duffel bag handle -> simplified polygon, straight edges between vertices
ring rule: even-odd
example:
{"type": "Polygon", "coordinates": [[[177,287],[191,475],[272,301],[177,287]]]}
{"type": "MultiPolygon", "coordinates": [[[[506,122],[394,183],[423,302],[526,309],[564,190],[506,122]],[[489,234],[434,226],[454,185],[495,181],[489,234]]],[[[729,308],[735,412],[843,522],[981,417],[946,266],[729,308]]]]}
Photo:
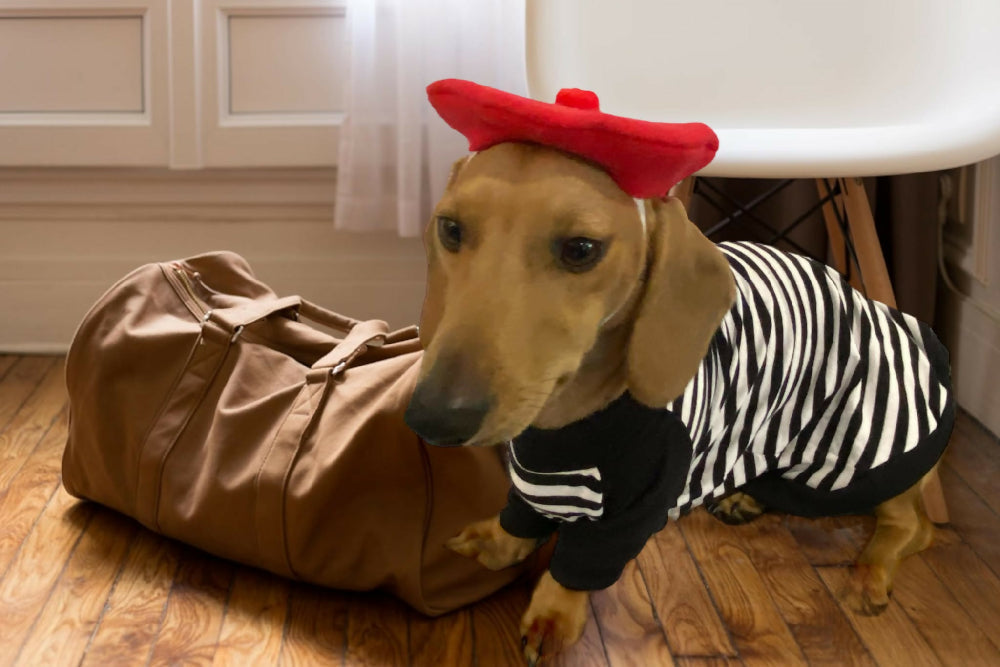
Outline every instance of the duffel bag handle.
{"type": "Polygon", "coordinates": [[[299,314],[303,317],[319,324],[344,332],[348,332],[354,328],[360,321],[334,312],[305,299],[301,299],[298,309],[299,314]]]}
{"type": "Polygon", "coordinates": [[[302,299],[296,295],[268,300],[252,301],[233,307],[211,310],[207,313],[206,318],[220,325],[227,330],[235,332],[246,326],[282,311],[300,310],[302,299]]]}
{"type": "Polygon", "coordinates": [[[213,310],[208,313],[207,317],[231,331],[244,327],[283,311],[295,313],[295,320],[300,316],[325,326],[349,333],[360,321],[343,316],[297,296],[289,296],[274,299],[253,301],[232,307],[213,310]]]}
{"type": "Polygon", "coordinates": [[[332,374],[337,375],[348,367],[353,359],[364,352],[369,347],[380,346],[385,343],[388,332],[388,326],[386,322],[379,320],[368,320],[357,323],[348,333],[345,338],[330,351],[312,365],[313,369],[329,368],[332,374]]]}

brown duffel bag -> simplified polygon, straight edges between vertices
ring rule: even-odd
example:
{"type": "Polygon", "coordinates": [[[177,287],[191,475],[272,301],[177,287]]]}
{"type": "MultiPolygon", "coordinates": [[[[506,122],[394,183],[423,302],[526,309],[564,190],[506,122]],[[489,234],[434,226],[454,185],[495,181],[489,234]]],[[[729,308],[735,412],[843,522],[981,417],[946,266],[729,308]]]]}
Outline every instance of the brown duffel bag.
{"type": "Polygon", "coordinates": [[[494,573],[442,546],[467,523],[496,513],[504,505],[508,484],[497,451],[479,448],[438,449],[425,444],[405,426],[402,416],[414,386],[421,354],[415,326],[390,333],[384,322],[348,319],[296,297],[280,298],[255,278],[243,257],[221,251],[180,261],[142,266],[112,287],[87,314],[76,334],[66,362],[70,407],[69,437],[63,460],[63,482],[70,494],[98,502],[137,519],[148,528],[223,557],[324,586],[356,590],[385,589],[425,614],[437,615],[486,596],[518,576],[517,568],[494,573]],[[301,317],[345,333],[342,339],[302,322],[301,317]]]}

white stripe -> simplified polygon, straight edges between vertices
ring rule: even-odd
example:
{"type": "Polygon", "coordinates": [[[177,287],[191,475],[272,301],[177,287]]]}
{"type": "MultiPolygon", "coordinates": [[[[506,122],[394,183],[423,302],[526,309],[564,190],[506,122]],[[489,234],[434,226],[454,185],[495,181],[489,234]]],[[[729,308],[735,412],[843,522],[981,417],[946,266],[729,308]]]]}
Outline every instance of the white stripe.
{"type": "Polygon", "coordinates": [[[696,375],[698,388],[698,394],[695,398],[694,420],[690,430],[692,442],[697,442],[703,429],[708,409],[709,383],[709,364],[715,365],[715,359],[717,352],[713,350],[710,357],[706,357],[706,362],[701,364],[696,375]]]}
{"type": "MultiPolygon", "coordinates": [[[[735,361],[741,352],[735,348],[729,368],[723,369],[720,358],[715,369],[715,377],[714,394],[715,402],[710,408],[709,422],[707,426],[707,436],[711,442],[716,442],[721,437],[728,425],[725,420],[725,399],[730,386],[726,385],[724,375],[728,374],[731,383],[740,376],[734,374],[735,361]]],[[[724,322],[726,339],[732,345],[736,339],[735,331],[736,327],[734,318],[730,315],[724,322]]],[[[741,293],[737,290],[737,302],[736,306],[741,315],[745,318],[745,303],[741,293]]],[[[741,349],[745,342],[740,342],[741,349]]]]}
{"type": "MultiPolygon", "coordinates": [[[[849,396],[843,398],[843,393],[846,388],[847,380],[852,377],[860,361],[860,356],[849,342],[849,348],[855,352],[849,355],[847,363],[840,367],[842,381],[838,384],[834,393],[827,397],[826,404],[822,413],[818,418],[817,425],[803,453],[802,462],[789,470],[788,476],[793,478],[805,471],[812,462],[819,444],[830,425],[833,414],[836,410],[840,400],[849,400],[849,396]]],[[[864,385],[864,380],[855,387],[855,392],[864,385]]]]}
{"type": "MultiPolygon", "coordinates": [[[[817,429],[819,437],[825,435],[830,428],[836,428],[828,450],[820,468],[813,473],[805,482],[808,486],[816,488],[823,479],[831,473],[839,459],[840,449],[843,443],[843,436],[850,421],[850,417],[853,413],[852,408],[857,405],[863,384],[859,384],[843,399],[847,406],[843,412],[841,420],[836,424],[829,423],[833,414],[839,406],[833,403],[824,416],[825,423],[822,429],[817,429]]],[[[803,467],[814,462],[811,456],[807,456],[803,463],[803,467]]],[[[820,437],[814,438],[818,442],[820,437]]],[[[815,447],[812,455],[815,456],[815,447]]]]}
{"type": "MultiPolygon", "coordinates": [[[[579,475],[589,477],[601,482],[601,477],[599,469],[595,467],[586,469],[551,472],[537,472],[523,465],[518,459],[515,451],[512,446],[508,446],[508,450],[513,460],[519,467],[532,474],[539,475],[561,476],[570,475],[579,475]]],[[[508,445],[512,444],[508,441],[508,445]]]]}
{"type": "Polygon", "coordinates": [[[599,503],[603,503],[603,495],[584,486],[572,485],[538,485],[528,482],[518,475],[511,469],[513,483],[521,493],[533,496],[574,497],[599,503]]]}
{"type": "Polygon", "coordinates": [[[859,321],[856,310],[852,321],[846,321],[846,300],[853,297],[842,290],[839,275],[831,269],[827,269],[827,285],[831,298],[834,317],[833,347],[829,352],[827,359],[824,396],[829,397],[833,392],[842,376],[839,361],[842,355],[850,356],[850,349],[842,353],[839,348],[842,327],[850,327],[851,333],[847,336],[849,348],[852,341],[857,339],[858,325],[859,321]]]}
{"type": "MultiPolygon", "coordinates": [[[[765,341],[760,317],[754,317],[753,343],[765,342],[763,351],[759,344],[755,344],[756,357],[760,382],[758,386],[758,402],[754,413],[749,413],[750,392],[745,392],[746,398],[742,409],[743,419],[737,422],[738,427],[730,437],[731,446],[726,458],[726,469],[730,470],[738,453],[737,448],[738,442],[745,432],[749,433],[747,444],[752,445],[754,439],[769,415],[773,399],[771,387],[771,374],[769,367],[775,365],[776,345],[785,343],[777,341],[775,320],[784,317],[781,313],[780,305],[775,309],[777,295],[772,295],[768,289],[764,289],[761,284],[776,280],[776,276],[768,275],[766,262],[759,253],[750,251],[752,247],[746,246],[750,258],[745,264],[753,273],[755,290],[763,301],[771,321],[770,334],[765,341]]],[[[745,384],[746,368],[747,360],[743,359],[741,365],[742,373],[738,373],[745,384]]],[[[746,346],[741,344],[741,351],[746,351],[746,346]]]]}
{"type": "Polygon", "coordinates": [[[693,412],[696,399],[693,395],[698,373],[696,373],[693,379],[688,383],[687,388],[681,397],[681,403],[679,413],[679,418],[683,421],[690,431],[693,423],[693,412]]]}
{"type": "Polygon", "coordinates": [[[576,514],[594,517],[599,517],[603,516],[603,507],[598,509],[594,509],[583,507],[564,505],[552,505],[531,501],[527,501],[531,506],[541,512],[550,513],[558,516],[558,518],[564,518],[569,514],[576,514]]]}
{"type": "Polygon", "coordinates": [[[745,460],[741,457],[734,462],[732,466],[727,466],[731,475],[733,488],[738,488],[742,486],[746,483],[746,469],[745,460]]]}
{"type": "MultiPolygon", "coordinates": [[[[891,320],[883,327],[883,322],[888,319],[882,308],[875,307],[871,309],[873,316],[883,333],[884,344],[880,347],[883,354],[879,354],[879,349],[869,349],[869,356],[877,360],[879,364],[887,364],[890,372],[890,381],[885,408],[885,418],[882,432],[879,436],[876,448],[876,453],[870,467],[876,467],[886,462],[891,452],[898,421],[900,417],[899,404],[899,385],[895,376],[894,365],[895,354],[890,339],[890,332],[885,328],[892,325],[891,320]]],[[[872,347],[877,346],[877,338],[872,337],[872,347]]],[[[874,391],[877,387],[873,384],[869,386],[869,391],[874,391]]],[[[869,404],[874,404],[874,401],[865,401],[869,404]]]]}
{"type": "Polygon", "coordinates": [[[792,269],[793,280],[800,286],[800,294],[813,293],[815,302],[812,310],[808,310],[808,299],[804,300],[803,307],[806,311],[805,331],[801,333],[797,347],[801,346],[801,355],[798,360],[801,365],[799,378],[788,397],[798,399],[797,404],[784,406],[777,435],[778,445],[783,448],[778,461],[779,467],[788,467],[795,450],[795,435],[790,432],[792,415],[798,414],[800,426],[809,423],[812,416],[813,403],[811,399],[822,363],[824,352],[821,343],[825,318],[823,300],[817,289],[813,274],[805,261],[798,257],[788,256],[794,260],[798,260],[805,278],[792,269]],[[810,371],[809,381],[811,384],[805,396],[798,395],[806,376],[806,370],[810,371]],[[801,362],[807,358],[808,365],[801,362]]]}
{"type": "Polygon", "coordinates": [[[908,426],[907,439],[902,451],[909,451],[916,443],[916,439],[920,437],[916,387],[913,369],[913,358],[911,353],[920,354],[907,330],[897,325],[901,340],[900,354],[903,370],[902,385],[907,398],[907,420],[908,426]]]}
{"type": "Polygon", "coordinates": [[[917,319],[910,315],[905,313],[901,313],[903,319],[909,330],[910,336],[920,347],[925,348],[927,343],[923,339],[922,333],[917,319]]]}
{"type": "MultiPolygon", "coordinates": [[[[762,278],[770,284],[770,291],[774,292],[772,308],[770,312],[772,323],[772,337],[781,348],[783,364],[781,376],[784,380],[799,367],[799,345],[794,336],[800,326],[797,310],[784,292],[789,289],[788,283],[790,278],[787,271],[774,256],[778,253],[765,252],[762,248],[753,247],[759,262],[758,271],[762,274],[762,278]],[[777,321],[781,321],[783,338],[777,341],[774,329],[777,321]]],[[[787,394],[782,394],[780,384],[772,391],[770,387],[770,371],[764,375],[767,380],[767,390],[762,389],[762,397],[766,398],[765,410],[758,410],[758,420],[755,426],[755,433],[762,423],[769,421],[774,411],[780,408],[787,394]]],[[[771,367],[776,363],[775,355],[769,352],[764,366],[771,367]]],[[[786,391],[790,389],[791,381],[786,386],[786,391]]],[[[769,350],[777,351],[775,347],[769,346],[769,350]]]]}

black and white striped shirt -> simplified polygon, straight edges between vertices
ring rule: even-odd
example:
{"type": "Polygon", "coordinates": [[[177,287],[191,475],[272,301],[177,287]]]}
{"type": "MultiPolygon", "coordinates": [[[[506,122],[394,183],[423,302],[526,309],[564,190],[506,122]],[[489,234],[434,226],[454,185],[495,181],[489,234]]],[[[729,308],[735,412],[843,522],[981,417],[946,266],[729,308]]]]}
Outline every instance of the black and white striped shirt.
{"type": "Polygon", "coordinates": [[[558,528],[561,536],[551,568],[556,579],[572,589],[609,586],[654,531],[695,507],[741,488],[776,509],[807,515],[855,512],[867,509],[915,484],[942,454],[953,420],[947,353],[926,324],[856,293],[833,269],[808,259],[752,243],[724,243],[719,246],[731,265],[737,288],[736,301],[717,331],[706,356],[682,396],[663,409],[646,408],[626,395],[597,414],[553,432],[530,428],[509,445],[508,464],[513,484],[509,505],[500,515],[503,527],[516,536],[541,537],[558,528]]]}
{"type": "Polygon", "coordinates": [[[668,406],[687,425],[694,447],[686,489],[669,514],[673,519],[707,500],[719,498],[768,471],[780,471],[781,477],[826,493],[845,489],[855,477],[915,448],[936,429],[949,401],[947,354],[929,328],[912,317],[867,298],[851,288],[834,269],[811,260],[752,243],[727,243],[719,245],[732,267],[737,286],[737,298],[698,371],[681,397],[668,406]]]}

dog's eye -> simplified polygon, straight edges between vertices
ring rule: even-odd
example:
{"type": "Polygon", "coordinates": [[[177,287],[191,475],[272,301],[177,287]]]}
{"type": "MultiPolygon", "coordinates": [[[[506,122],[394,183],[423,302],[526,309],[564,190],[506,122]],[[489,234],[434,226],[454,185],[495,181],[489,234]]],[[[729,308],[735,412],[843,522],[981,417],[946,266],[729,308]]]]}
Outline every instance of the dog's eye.
{"type": "Polygon", "coordinates": [[[452,219],[444,217],[438,217],[437,222],[438,237],[445,249],[451,252],[457,252],[461,245],[463,237],[463,229],[461,223],[452,219]]]}
{"type": "Polygon", "coordinates": [[[582,237],[558,240],[554,245],[554,254],[563,268],[572,272],[582,272],[587,271],[594,267],[604,255],[604,243],[598,240],[582,237]]]}

